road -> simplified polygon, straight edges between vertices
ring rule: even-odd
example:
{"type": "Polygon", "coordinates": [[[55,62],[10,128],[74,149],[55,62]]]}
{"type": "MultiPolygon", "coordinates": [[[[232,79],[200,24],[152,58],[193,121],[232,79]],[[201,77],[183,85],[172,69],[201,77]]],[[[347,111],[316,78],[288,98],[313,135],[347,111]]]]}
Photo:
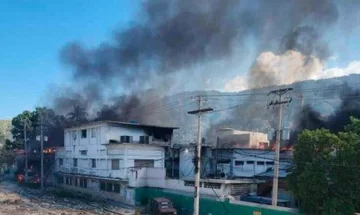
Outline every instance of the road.
{"type": "Polygon", "coordinates": [[[89,215],[127,215],[134,214],[134,210],[125,208],[114,204],[94,202],[71,198],[61,198],[51,194],[46,193],[33,189],[18,185],[16,182],[4,181],[0,181],[0,215],[6,214],[17,215],[89,215]]]}

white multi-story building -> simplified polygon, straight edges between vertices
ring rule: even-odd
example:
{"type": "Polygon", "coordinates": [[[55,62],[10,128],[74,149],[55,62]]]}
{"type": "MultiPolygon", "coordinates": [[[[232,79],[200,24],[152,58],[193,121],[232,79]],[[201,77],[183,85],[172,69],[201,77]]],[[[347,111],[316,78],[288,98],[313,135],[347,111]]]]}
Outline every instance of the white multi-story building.
{"type": "Polygon", "coordinates": [[[56,171],[58,184],[66,188],[94,195],[121,201],[126,203],[133,204],[134,198],[134,193],[132,185],[136,187],[136,169],[144,167],[164,169],[165,152],[164,147],[171,146],[171,140],[174,128],[140,124],[108,121],[100,121],[65,129],[64,134],[64,147],[56,149],[56,171]]]}

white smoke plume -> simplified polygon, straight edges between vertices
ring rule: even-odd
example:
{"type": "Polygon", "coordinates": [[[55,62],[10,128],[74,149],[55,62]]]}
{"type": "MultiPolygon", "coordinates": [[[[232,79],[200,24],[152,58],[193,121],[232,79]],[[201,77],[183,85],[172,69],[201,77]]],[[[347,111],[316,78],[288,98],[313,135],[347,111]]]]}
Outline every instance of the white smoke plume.
{"type": "Polygon", "coordinates": [[[360,74],[360,61],[356,61],[350,62],[348,66],[344,68],[325,68],[324,63],[318,58],[312,55],[306,56],[297,51],[290,50],[281,55],[277,55],[272,52],[262,52],[257,58],[248,73],[244,75],[239,75],[227,82],[224,88],[225,91],[239,91],[264,87],[290,84],[298,81],[309,80],[316,80],[328,78],[332,78],[344,76],[352,74],[360,74]]]}

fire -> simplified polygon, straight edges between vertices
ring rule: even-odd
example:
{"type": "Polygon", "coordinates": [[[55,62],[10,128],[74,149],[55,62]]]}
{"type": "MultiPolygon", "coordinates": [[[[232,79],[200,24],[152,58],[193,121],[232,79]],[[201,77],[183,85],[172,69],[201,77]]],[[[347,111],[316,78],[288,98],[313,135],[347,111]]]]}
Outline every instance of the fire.
{"type": "Polygon", "coordinates": [[[18,174],[17,177],[18,182],[23,182],[24,180],[24,175],[22,174],[18,174]]]}
{"type": "MultiPolygon", "coordinates": [[[[282,147],[281,146],[280,151],[293,151],[293,145],[287,145],[282,147]]],[[[272,144],[270,147],[271,150],[275,150],[275,144],[272,144]]]]}
{"type": "Polygon", "coordinates": [[[43,150],[43,153],[46,154],[52,154],[56,152],[56,149],[54,148],[47,148],[43,150]]]}

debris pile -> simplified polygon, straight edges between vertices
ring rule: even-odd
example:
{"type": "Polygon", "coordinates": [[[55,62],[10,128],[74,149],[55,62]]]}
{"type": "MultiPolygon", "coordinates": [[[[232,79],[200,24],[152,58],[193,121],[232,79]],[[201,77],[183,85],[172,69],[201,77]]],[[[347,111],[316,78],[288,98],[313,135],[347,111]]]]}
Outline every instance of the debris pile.
{"type": "Polygon", "coordinates": [[[15,183],[3,181],[0,185],[0,214],[29,215],[40,215],[44,214],[49,215],[117,215],[127,215],[134,214],[134,210],[129,208],[123,207],[117,205],[98,202],[93,202],[85,199],[67,198],[63,198],[36,190],[25,187],[21,187],[15,183]]]}

